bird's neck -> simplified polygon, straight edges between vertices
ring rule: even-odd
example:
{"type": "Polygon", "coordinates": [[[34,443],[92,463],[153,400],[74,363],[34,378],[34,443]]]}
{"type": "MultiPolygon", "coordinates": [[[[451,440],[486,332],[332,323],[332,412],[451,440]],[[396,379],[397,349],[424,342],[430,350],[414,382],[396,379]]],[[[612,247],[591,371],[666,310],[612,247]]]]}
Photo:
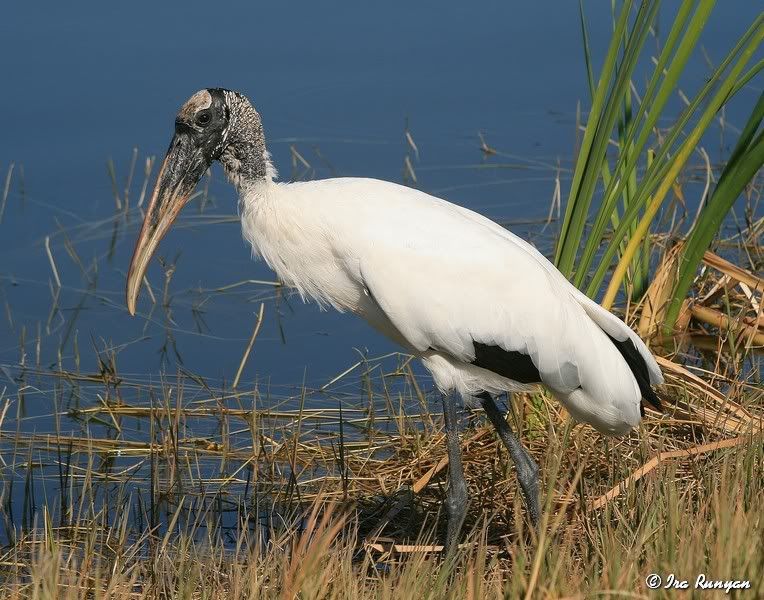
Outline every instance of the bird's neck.
{"type": "Polygon", "coordinates": [[[253,107],[247,104],[233,107],[227,143],[219,159],[224,169],[227,178],[237,189],[240,194],[248,189],[261,183],[273,181],[277,176],[265,144],[265,137],[260,117],[253,107]]]}
{"type": "Polygon", "coordinates": [[[264,146],[248,145],[229,146],[220,157],[220,161],[223,166],[226,177],[235,187],[240,195],[254,187],[274,181],[277,177],[277,171],[273,166],[269,154],[264,146]]]}
{"type": "Polygon", "coordinates": [[[228,146],[219,158],[226,176],[240,194],[253,186],[272,181],[278,177],[276,170],[271,162],[271,156],[265,148],[265,144],[237,143],[228,146]]]}

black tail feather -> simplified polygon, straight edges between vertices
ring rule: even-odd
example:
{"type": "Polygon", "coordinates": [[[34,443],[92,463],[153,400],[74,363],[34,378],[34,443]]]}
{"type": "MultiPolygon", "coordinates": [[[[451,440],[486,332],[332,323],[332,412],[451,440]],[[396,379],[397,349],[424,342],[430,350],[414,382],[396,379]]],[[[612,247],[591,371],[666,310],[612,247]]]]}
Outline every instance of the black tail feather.
{"type": "Polygon", "coordinates": [[[623,341],[617,341],[614,337],[608,336],[624,358],[632,372],[636,380],[643,398],[659,411],[662,411],[662,405],[660,400],[651,387],[648,368],[644,359],[635,346],[632,340],[628,338],[623,341]]]}

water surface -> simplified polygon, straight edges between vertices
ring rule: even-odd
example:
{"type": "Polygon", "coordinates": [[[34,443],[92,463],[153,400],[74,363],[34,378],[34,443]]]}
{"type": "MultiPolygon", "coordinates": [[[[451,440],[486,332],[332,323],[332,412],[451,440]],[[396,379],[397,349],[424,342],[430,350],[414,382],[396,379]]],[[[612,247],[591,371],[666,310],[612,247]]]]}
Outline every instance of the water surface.
{"type": "MultiPolygon", "coordinates": [[[[576,140],[577,103],[586,109],[588,96],[576,3],[490,2],[478,6],[462,2],[384,3],[378,5],[186,2],[176,5],[138,1],[117,6],[91,1],[73,5],[16,3],[6,6],[0,28],[2,66],[0,174],[16,164],[0,229],[0,390],[11,405],[2,428],[21,432],[80,431],[87,426],[66,411],[102,402],[96,390],[74,392],[34,373],[55,370],[96,374],[113,358],[119,377],[154,385],[182,370],[199,375],[215,390],[230,386],[253,328],[261,301],[265,303],[265,320],[242,376],[243,389],[260,388],[271,401],[298,398],[302,385],[318,389],[362,357],[395,352],[395,346],[352,316],[324,313],[265,283],[274,277],[263,264],[253,262],[238,229],[235,195],[216,166],[202,196],[188,206],[157,254],[173,269],[167,286],[161,262],[154,259],[148,275],[158,303],[142,292],[138,318],[129,318],[124,307],[124,277],[141,217],[138,208],[147,157],[164,155],[177,108],[199,87],[224,86],[248,94],[262,115],[269,146],[283,180],[362,175],[406,183],[474,209],[507,224],[549,254],[556,224],[543,230],[537,223],[547,217],[557,177],[566,195],[576,140]],[[118,212],[107,165],[112,160],[120,202],[131,206],[126,215],[118,212]],[[480,150],[479,132],[497,152],[489,157],[480,150]],[[136,159],[130,190],[124,193],[134,155],[136,159]],[[417,180],[403,167],[408,157],[417,180]],[[44,247],[47,238],[56,273],[44,247]],[[417,151],[406,141],[409,130],[417,151]],[[53,414],[65,415],[56,426],[53,414]]],[[[708,61],[717,62],[757,14],[756,3],[720,2],[702,41],[708,61]]],[[[593,56],[603,57],[612,21],[605,4],[589,3],[593,56]]],[[[689,95],[703,84],[710,68],[699,53],[691,62],[683,87],[689,95]]],[[[727,111],[728,134],[741,125],[757,91],[750,89],[727,111]]],[[[333,390],[353,395],[362,392],[362,379],[358,371],[333,390]]],[[[715,157],[724,156],[730,141],[716,130],[708,143],[715,157]]],[[[135,388],[126,400],[136,404],[150,402],[145,388],[135,388]]],[[[137,422],[129,428],[136,440],[146,435],[137,422]]],[[[326,397],[316,393],[307,403],[316,407],[326,397]]],[[[199,385],[191,399],[210,398],[199,385]]],[[[400,359],[391,356],[384,367],[394,370],[400,359]]]]}

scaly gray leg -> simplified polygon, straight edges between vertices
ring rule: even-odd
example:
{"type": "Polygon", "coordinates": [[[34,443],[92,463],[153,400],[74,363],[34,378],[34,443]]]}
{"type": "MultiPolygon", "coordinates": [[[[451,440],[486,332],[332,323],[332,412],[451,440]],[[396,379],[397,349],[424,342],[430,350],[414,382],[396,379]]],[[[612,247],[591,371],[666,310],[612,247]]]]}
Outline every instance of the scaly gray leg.
{"type": "Polygon", "coordinates": [[[517,470],[517,476],[523,495],[524,501],[532,522],[534,526],[538,526],[540,516],[539,489],[538,485],[539,467],[512,431],[506,420],[500,412],[494,400],[489,394],[485,392],[477,396],[480,400],[483,408],[502,441],[508,450],[517,470]]]}
{"type": "Polygon", "coordinates": [[[449,553],[456,549],[461,529],[467,512],[467,485],[465,480],[461,454],[458,426],[457,407],[454,393],[442,395],[443,406],[448,460],[449,458],[448,473],[449,483],[447,493],[446,505],[448,516],[448,522],[446,548],[449,553]]]}

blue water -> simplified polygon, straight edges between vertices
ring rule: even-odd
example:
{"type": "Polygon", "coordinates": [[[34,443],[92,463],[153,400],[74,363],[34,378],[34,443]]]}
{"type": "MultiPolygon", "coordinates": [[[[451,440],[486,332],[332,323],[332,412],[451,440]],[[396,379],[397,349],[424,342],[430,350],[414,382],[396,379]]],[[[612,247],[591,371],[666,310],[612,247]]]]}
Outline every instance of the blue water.
{"type": "MultiPolygon", "coordinates": [[[[123,305],[124,277],[141,216],[133,209],[126,218],[117,218],[106,162],[113,158],[120,190],[124,187],[134,147],[139,153],[130,199],[133,206],[140,192],[145,157],[164,155],[177,107],[200,87],[222,86],[244,91],[260,110],[275,163],[285,179],[353,174],[404,182],[404,157],[410,156],[419,187],[505,222],[549,252],[554,226],[541,236],[536,225],[521,224],[547,217],[558,169],[565,197],[576,139],[576,106],[588,102],[577,3],[489,2],[478,7],[463,2],[385,3],[372,6],[325,3],[213,4],[195,1],[171,6],[162,3],[132,2],[117,6],[96,2],[40,6],[23,2],[6,6],[0,23],[1,91],[0,175],[16,164],[0,233],[0,364],[37,363],[37,334],[40,330],[39,364],[89,372],[98,369],[92,346],[116,350],[119,372],[150,377],[175,369],[181,358],[184,368],[219,382],[232,380],[263,299],[266,318],[243,378],[277,385],[321,384],[357,360],[359,351],[378,356],[396,348],[354,317],[322,312],[287,295],[276,302],[272,287],[250,283],[224,295],[193,292],[198,288],[213,289],[247,279],[273,280],[266,266],[251,261],[235,220],[236,198],[215,167],[206,206],[192,202],[158,253],[177,265],[167,291],[173,297],[171,314],[151,304],[144,290],[137,319],[128,317],[123,305]],[[62,287],[53,317],[52,269],[42,243],[47,235],[62,287]],[[479,151],[478,131],[499,153],[488,158],[479,151]],[[292,145],[312,166],[292,168],[292,145]],[[161,353],[169,331],[177,352],[161,353]],[[406,127],[416,142],[418,157],[404,139],[406,127]],[[70,243],[88,276],[68,253],[70,243]],[[194,317],[193,305],[200,305],[204,324],[194,317]]],[[[720,2],[701,42],[710,60],[717,63],[758,12],[754,2],[720,2]]],[[[612,21],[606,3],[588,3],[593,57],[603,57],[612,21]]],[[[689,95],[702,84],[710,68],[697,52],[682,84],[689,95]]],[[[741,126],[757,90],[748,88],[725,116],[732,125],[741,126]]],[[[164,273],[155,259],[148,273],[155,292],[161,295],[164,273]]]]}
{"type": "MultiPolygon", "coordinates": [[[[265,265],[251,261],[236,219],[236,197],[215,167],[206,197],[190,203],[157,254],[176,266],[166,289],[171,308],[162,308],[164,271],[155,259],[147,276],[160,302],[154,307],[144,289],[135,319],[124,308],[124,278],[142,215],[135,208],[143,181],[143,164],[148,156],[162,157],[170,138],[176,109],[198,88],[220,86],[240,90],[250,97],[262,115],[270,149],[283,179],[359,175],[407,183],[475,209],[508,225],[549,254],[556,223],[543,230],[538,222],[546,218],[558,175],[566,197],[575,145],[577,103],[585,112],[588,102],[577,3],[446,2],[357,4],[331,3],[153,3],[138,1],[116,5],[92,1],[68,4],[11,3],[3,8],[0,33],[0,187],[12,162],[15,168],[0,228],[0,410],[7,406],[2,425],[3,498],[13,498],[10,522],[19,523],[22,504],[32,512],[61,485],[59,463],[33,443],[35,455],[13,432],[114,437],[107,415],[91,421],[76,410],[113,400],[145,407],[163,392],[155,385],[183,370],[201,375],[214,390],[231,384],[263,301],[265,320],[243,374],[242,389],[260,389],[260,407],[285,399],[293,407],[302,385],[317,389],[364,356],[376,357],[397,349],[355,317],[321,311],[264,283],[247,283],[220,294],[208,291],[246,280],[274,280],[265,265]],[[44,376],[49,369],[98,374],[97,354],[114,356],[118,374],[130,383],[119,388],[44,376]],[[134,147],[138,158],[129,195],[130,213],[117,215],[107,164],[112,159],[122,202],[134,147]],[[479,131],[498,153],[486,157],[480,150],[479,131]],[[59,293],[44,243],[47,236],[61,289],[59,293]],[[416,174],[416,183],[403,170],[407,155],[416,174]],[[293,164],[292,147],[311,165],[293,164]],[[405,141],[408,128],[419,152],[405,141]]],[[[756,2],[720,2],[701,42],[710,61],[717,63],[758,13],[756,2]]],[[[603,57],[611,25],[608,2],[589,2],[588,11],[593,57],[603,57]]],[[[307,394],[308,407],[362,396],[362,368],[330,388],[334,395],[307,394]]],[[[728,133],[742,124],[759,91],[750,85],[727,110],[728,133]]],[[[220,440],[224,434],[217,419],[187,419],[183,434],[220,440]]],[[[704,83],[710,68],[697,52],[681,86],[690,95],[704,83]]],[[[197,382],[186,379],[184,402],[214,407],[218,402],[197,382]]],[[[122,419],[120,440],[147,440],[146,420],[122,419]]],[[[724,154],[732,140],[715,131],[706,138],[713,158],[724,154]]],[[[240,422],[225,440],[247,452],[252,439],[240,422]]],[[[251,407],[254,397],[226,399],[228,407],[251,407]]],[[[144,464],[130,482],[146,486],[149,478],[144,464]]],[[[379,362],[375,374],[396,368],[397,357],[379,362]]],[[[112,456],[114,470],[134,464],[112,456]]],[[[664,15],[658,31],[668,30],[664,15]]],[[[83,448],[75,461],[87,460],[83,448]]]]}

